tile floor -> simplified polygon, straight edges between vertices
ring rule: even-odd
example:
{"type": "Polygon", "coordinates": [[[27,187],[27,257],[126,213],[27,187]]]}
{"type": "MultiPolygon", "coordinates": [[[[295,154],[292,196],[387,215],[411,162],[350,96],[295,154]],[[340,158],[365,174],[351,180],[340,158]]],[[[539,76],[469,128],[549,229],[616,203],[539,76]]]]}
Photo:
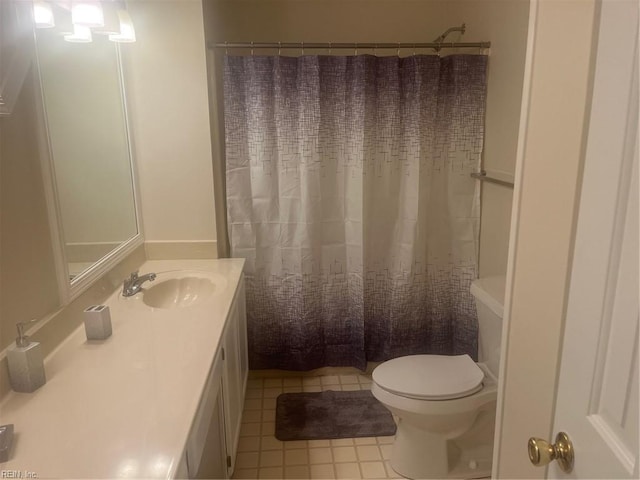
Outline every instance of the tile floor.
{"type": "Polygon", "coordinates": [[[353,390],[370,389],[371,377],[367,375],[351,374],[304,377],[265,378],[250,378],[248,382],[234,475],[234,479],[372,479],[403,478],[391,469],[389,462],[393,437],[350,438],[333,440],[278,441],[274,436],[276,398],[280,393],[297,392],[317,392],[325,390],[353,390]]]}

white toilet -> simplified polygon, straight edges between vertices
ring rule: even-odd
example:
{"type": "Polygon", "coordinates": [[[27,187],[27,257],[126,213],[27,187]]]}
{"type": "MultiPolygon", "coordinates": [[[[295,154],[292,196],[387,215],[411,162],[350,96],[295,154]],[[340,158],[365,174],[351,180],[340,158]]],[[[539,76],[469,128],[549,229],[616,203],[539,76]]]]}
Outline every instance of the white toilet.
{"type": "Polygon", "coordinates": [[[474,478],[490,476],[491,470],[499,362],[505,283],[504,275],[475,280],[470,289],[475,298],[479,323],[478,356],[480,362],[476,363],[467,355],[450,356],[432,355],[416,355],[401,357],[380,364],[373,372],[372,394],[399,419],[397,432],[392,451],[391,465],[397,473],[412,479],[433,478],[474,478]]]}

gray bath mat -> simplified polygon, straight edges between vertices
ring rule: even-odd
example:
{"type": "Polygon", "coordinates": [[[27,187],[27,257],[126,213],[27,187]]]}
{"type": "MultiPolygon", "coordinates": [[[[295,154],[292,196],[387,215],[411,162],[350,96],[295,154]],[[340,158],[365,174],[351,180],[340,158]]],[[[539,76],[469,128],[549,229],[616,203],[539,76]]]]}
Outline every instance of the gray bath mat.
{"type": "Polygon", "coordinates": [[[306,440],[380,436],[394,435],[396,431],[396,426],[390,413],[368,390],[356,391],[329,391],[306,393],[287,393],[279,395],[277,399],[275,437],[280,440],[306,440]]]}

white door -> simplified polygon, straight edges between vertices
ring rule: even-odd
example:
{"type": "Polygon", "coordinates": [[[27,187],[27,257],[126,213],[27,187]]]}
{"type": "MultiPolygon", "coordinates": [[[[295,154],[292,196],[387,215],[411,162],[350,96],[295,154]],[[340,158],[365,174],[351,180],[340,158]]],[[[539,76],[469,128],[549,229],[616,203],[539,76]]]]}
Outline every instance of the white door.
{"type": "Polygon", "coordinates": [[[575,461],[572,473],[564,473],[557,462],[550,462],[547,478],[638,478],[638,321],[639,317],[638,194],[638,81],[637,44],[639,11],[637,1],[602,0],[593,94],[570,286],[553,431],[567,433],[573,444],[575,461]]]}

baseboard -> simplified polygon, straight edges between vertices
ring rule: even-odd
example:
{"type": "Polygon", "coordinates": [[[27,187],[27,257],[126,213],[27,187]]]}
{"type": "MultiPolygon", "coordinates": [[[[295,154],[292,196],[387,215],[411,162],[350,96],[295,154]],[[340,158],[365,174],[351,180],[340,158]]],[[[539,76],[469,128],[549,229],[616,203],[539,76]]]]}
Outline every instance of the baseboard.
{"type": "Polygon", "coordinates": [[[217,252],[217,241],[147,241],[145,244],[146,255],[148,260],[194,259],[214,259],[218,257],[217,252]]]}

